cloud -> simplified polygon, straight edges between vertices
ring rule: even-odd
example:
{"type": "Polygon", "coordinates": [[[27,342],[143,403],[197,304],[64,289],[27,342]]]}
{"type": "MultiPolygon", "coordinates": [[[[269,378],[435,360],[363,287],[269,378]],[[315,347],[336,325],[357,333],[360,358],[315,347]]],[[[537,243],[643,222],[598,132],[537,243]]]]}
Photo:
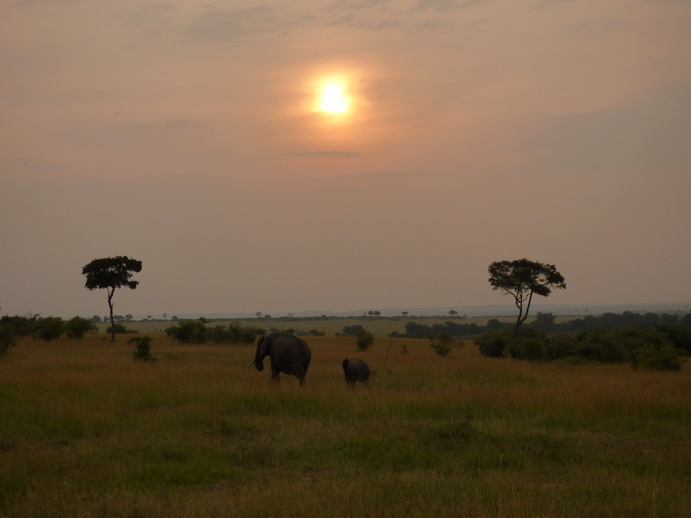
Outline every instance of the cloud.
{"type": "Polygon", "coordinates": [[[158,22],[175,11],[176,6],[168,1],[154,4],[141,6],[126,18],[126,24],[137,26],[145,25],[158,22]]]}
{"type": "Polygon", "coordinates": [[[661,172],[665,170],[687,170],[691,161],[691,148],[688,144],[688,136],[691,132],[691,85],[657,92],[644,99],[611,109],[565,115],[551,119],[534,137],[525,143],[528,148],[545,150],[545,160],[550,167],[560,170],[569,169],[591,171],[595,173],[606,171],[632,172],[646,169],[661,172]]]}
{"type": "Polygon", "coordinates": [[[369,10],[378,9],[382,6],[396,4],[391,0],[358,0],[354,1],[350,0],[333,0],[331,9],[334,10],[369,10]]]}
{"type": "Polygon", "coordinates": [[[583,0],[544,0],[535,4],[533,10],[539,11],[540,10],[544,10],[557,9],[565,5],[579,3],[583,0]]]}
{"type": "Polygon", "coordinates": [[[353,152],[349,151],[329,150],[320,150],[316,151],[311,151],[291,153],[289,156],[303,158],[321,158],[325,157],[338,158],[356,158],[361,156],[360,154],[353,152]]]}
{"type": "Polygon", "coordinates": [[[6,159],[0,159],[0,170],[2,170],[6,179],[10,178],[25,179],[29,176],[42,176],[66,172],[70,169],[65,164],[40,160],[23,158],[10,158],[6,159]]]}
{"type": "Polygon", "coordinates": [[[429,10],[446,13],[469,8],[486,3],[486,0],[467,0],[463,1],[453,0],[420,0],[412,10],[418,11],[429,10]]]}
{"type": "Polygon", "coordinates": [[[157,129],[183,129],[196,127],[201,124],[198,120],[179,118],[181,119],[170,119],[159,122],[137,121],[126,121],[122,124],[128,129],[140,129],[144,130],[157,129]]]}
{"type": "Polygon", "coordinates": [[[485,4],[488,0],[421,0],[411,7],[403,7],[398,3],[386,0],[368,2],[356,1],[355,2],[343,1],[333,2],[329,7],[306,10],[306,6],[289,4],[279,6],[269,5],[232,9],[209,9],[198,17],[184,29],[183,34],[185,41],[193,43],[220,43],[237,41],[263,34],[297,30],[303,28],[324,28],[355,29],[377,32],[382,31],[408,29],[414,31],[429,29],[437,29],[453,25],[459,21],[451,16],[453,13],[485,4]],[[431,19],[421,20],[421,13],[431,19]]]}
{"type": "Polygon", "coordinates": [[[267,28],[266,15],[270,13],[272,9],[262,6],[254,8],[233,10],[212,9],[197,18],[184,32],[185,39],[191,42],[219,42],[236,40],[257,33],[266,32],[267,28]]]}
{"type": "Polygon", "coordinates": [[[20,7],[30,7],[48,5],[73,4],[80,2],[82,0],[20,0],[14,3],[20,7]]]}

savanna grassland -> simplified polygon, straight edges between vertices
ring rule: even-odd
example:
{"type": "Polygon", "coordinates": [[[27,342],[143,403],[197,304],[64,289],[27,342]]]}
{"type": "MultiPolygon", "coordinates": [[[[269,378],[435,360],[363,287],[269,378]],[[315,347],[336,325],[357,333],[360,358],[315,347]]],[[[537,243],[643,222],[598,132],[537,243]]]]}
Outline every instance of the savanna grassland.
{"type": "Polygon", "coordinates": [[[378,337],[370,351],[358,352],[351,337],[307,337],[314,353],[305,388],[299,388],[295,378],[283,376],[279,386],[269,384],[269,370],[260,373],[247,365],[254,353],[254,346],[200,346],[173,344],[162,334],[152,334],[154,362],[132,361],[133,346],[122,337],[113,345],[100,334],[77,341],[23,341],[0,359],[0,517],[255,517],[259,516],[350,517],[452,516],[457,517],[674,517],[691,515],[691,373],[687,364],[678,372],[640,372],[623,365],[554,365],[484,358],[470,341],[444,358],[435,355],[427,341],[378,337]],[[340,364],[343,358],[357,356],[369,362],[373,370],[370,388],[345,386],[340,364]]]}

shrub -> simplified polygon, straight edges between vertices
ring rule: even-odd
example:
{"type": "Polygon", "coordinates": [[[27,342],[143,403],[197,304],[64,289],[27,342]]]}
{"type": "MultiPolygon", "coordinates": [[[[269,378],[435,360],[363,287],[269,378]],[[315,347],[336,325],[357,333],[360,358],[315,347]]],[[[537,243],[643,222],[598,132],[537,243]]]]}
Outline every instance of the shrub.
{"type": "Polygon", "coordinates": [[[455,340],[453,336],[450,332],[443,332],[434,337],[431,341],[430,347],[434,350],[437,355],[444,357],[448,355],[453,349],[456,345],[455,340]]]}
{"type": "Polygon", "coordinates": [[[505,330],[491,330],[483,333],[473,340],[478,347],[482,355],[489,357],[496,358],[504,356],[506,352],[509,339],[509,332],[505,330]]]}
{"type": "Polygon", "coordinates": [[[675,348],[683,352],[687,355],[691,355],[691,329],[683,327],[680,325],[656,324],[655,330],[662,335],[664,335],[675,348]]]}
{"type": "Polygon", "coordinates": [[[350,326],[345,326],[342,331],[342,334],[350,336],[357,336],[366,332],[365,328],[361,325],[352,325],[350,326]]]}
{"type": "Polygon", "coordinates": [[[81,339],[88,332],[93,332],[97,330],[97,326],[92,319],[88,319],[75,316],[65,324],[65,328],[68,338],[73,339],[81,339]]]}
{"type": "Polygon", "coordinates": [[[477,335],[484,329],[474,323],[466,323],[462,324],[448,321],[443,324],[435,324],[431,326],[415,322],[408,322],[405,327],[405,337],[414,338],[425,338],[432,339],[443,333],[448,333],[455,337],[463,337],[477,335]]]}
{"type": "Polygon", "coordinates": [[[544,349],[547,340],[535,337],[529,337],[525,338],[518,338],[511,346],[512,357],[518,359],[533,361],[544,360],[544,349]]]}
{"type": "Polygon", "coordinates": [[[374,335],[367,331],[363,331],[356,336],[356,344],[359,350],[364,351],[368,349],[372,345],[374,341],[374,335]]]}
{"type": "Polygon", "coordinates": [[[504,328],[508,328],[511,327],[511,324],[504,323],[499,320],[495,318],[496,319],[489,319],[486,325],[487,330],[496,330],[504,328]]]}
{"type": "Polygon", "coordinates": [[[555,360],[569,358],[576,358],[576,338],[572,335],[555,335],[548,338],[543,349],[543,359],[548,360],[555,360]]]}
{"type": "Polygon", "coordinates": [[[201,319],[196,321],[188,320],[179,321],[176,326],[168,327],[165,331],[166,335],[170,337],[173,341],[179,341],[183,343],[202,343],[206,342],[207,330],[205,324],[205,320],[201,319]]]}
{"type": "Polygon", "coordinates": [[[509,341],[509,353],[512,358],[535,361],[544,359],[544,349],[546,348],[547,338],[544,332],[536,328],[527,326],[520,329],[518,335],[509,341]]]}
{"type": "Polygon", "coordinates": [[[585,360],[606,363],[620,363],[625,361],[626,357],[626,350],[625,341],[622,336],[616,336],[611,332],[603,328],[595,328],[579,334],[576,338],[577,343],[576,348],[576,356],[585,360]]]}
{"type": "Polygon", "coordinates": [[[223,326],[216,326],[210,329],[207,329],[206,339],[214,342],[215,343],[251,343],[254,341],[256,334],[256,330],[253,328],[241,328],[238,323],[234,322],[225,327],[223,326]]]}
{"type": "Polygon", "coordinates": [[[113,333],[113,328],[115,334],[124,334],[129,333],[135,331],[130,331],[122,324],[117,323],[113,326],[109,326],[106,331],[106,333],[113,333]]]}
{"type": "Polygon", "coordinates": [[[200,319],[196,321],[189,320],[179,321],[177,325],[165,329],[165,333],[174,341],[178,341],[189,344],[201,344],[209,341],[222,344],[227,343],[253,343],[257,334],[263,334],[264,330],[253,328],[241,328],[237,322],[233,322],[227,326],[215,326],[212,328],[207,328],[205,319],[200,319]]]}
{"type": "Polygon", "coordinates": [[[7,315],[0,318],[0,324],[6,324],[13,328],[15,335],[20,338],[30,336],[34,334],[36,329],[36,323],[39,315],[34,315],[30,317],[10,316],[7,315]]]}
{"type": "Polygon", "coordinates": [[[39,318],[36,323],[35,330],[35,335],[42,340],[49,341],[57,339],[65,332],[65,323],[61,317],[47,317],[45,318],[39,318]]]}
{"type": "MultiPolygon", "coordinates": [[[[567,359],[573,362],[622,363],[629,362],[636,368],[645,368],[659,370],[675,370],[680,368],[691,348],[691,331],[676,323],[666,324],[620,327],[615,330],[611,330],[604,327],[586,329],[577,335],[563,334],[548,336],[537,326],[524,326],[516,337],[511,340],[509,331],[497,329],[488,330],[476,338],[475,342],[484,356],[493,357],[509,356],[513,358],[534,361],[543,361],[567,359]]],[[[542,319],[546,321],[552,320],[548,315],[542,319]]]]}
{"type": "Polygon", "coordinates": [[[13,327],[9,323],[0,322],[0,354],[4,353],[10,348],[16,346],[17,342],[17,336],[13,327]]]}
{"type": "Polygon", "coordinates": [[[639,368],[650,370],[680,370],[682,365],[685,360],[681,358],[678,350],[669,344],[662,346],[658,348],[651,344],[646,345],[638,348],[633,351],[632,366],[635,370],[639,368]]]}
{"type": "Polygon", "coordinates": [[[151,353],[151,339],[148,335],[144,335],[146,336],[132,338],[127,342],[135,344],[135,349],[133,352],[133,359],[139,361],[151,361],[155,360],[151,353]]]}

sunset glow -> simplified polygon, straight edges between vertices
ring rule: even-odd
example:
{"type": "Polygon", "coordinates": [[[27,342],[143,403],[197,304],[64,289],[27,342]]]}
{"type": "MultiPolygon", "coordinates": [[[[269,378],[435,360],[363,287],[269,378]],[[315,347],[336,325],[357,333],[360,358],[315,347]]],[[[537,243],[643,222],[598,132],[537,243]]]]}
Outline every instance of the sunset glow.
{"type": "Polygon", "coordinates": [[[689,222],[691,218],[691,148],[688,144],[691,115],[691,0],[605,2],[601,0],[510,2],[451,0],[347,2],[220,0],[91,2],[62,0],[5,0],[0,9],[0,212],[3,250],[0,274],[0,315],[104,316],[105,294],[85,290],[80,268],[95,258],[124,255],[144,262],[140,287],[115,294],[117,313],[150,316],[156,320],[204,314],[350,314],[389,309],[392,315],[450,308],[500,306],[513,316],[512,304],[489,286],[486,273],[490,262],[525,258],[556,265],[570,286],[539,301],[537,313],[585,305],[591,313],[614,304],[682,304],[691,307],[689,222]],[[53,245],[67,235],[71,246],[53,245]]]}
{"type": "Polygon", "coordinates": [[[324,113],[337,115],[346,113],[350,110],[351,101],[347,94],[343,83],[335,82],[326,82],[320,87],[317,106],[317,110],[324,113]]]}

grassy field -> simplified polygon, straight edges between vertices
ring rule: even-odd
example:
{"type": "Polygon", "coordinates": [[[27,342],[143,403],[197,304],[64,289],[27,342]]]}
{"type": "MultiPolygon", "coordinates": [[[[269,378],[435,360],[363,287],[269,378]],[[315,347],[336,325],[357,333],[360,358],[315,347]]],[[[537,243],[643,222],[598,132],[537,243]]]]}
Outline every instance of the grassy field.
{"type": "Polygon", "coordinates": [[[269,384],[269,372],[246,367],[254,352],[253,346],[186,346],[172,343],[162,335],[152,335],[155,362],[135,362],[124,338],[114,345],[98,334],[79,341],[62,340],[51,343],[23,341],[0,360],[0,517],[254,517],[261,516],[340,517],[668,517],[691,516],[691,373],[687,364],[680,372],[637,372],[626,366],[559,366],[482,358],[470,342],[444,359],[433,354],[427,341],[378,337],[371,351],[357,353],[353,339],[330,336],[308,338],[314,354],[305,389],[300,389],[295,378],[283,377],[279,386],[269,384]],[[363,357],[373,368],[371,387],[347,388],[339,364],[344,357],[363,357]]]}

